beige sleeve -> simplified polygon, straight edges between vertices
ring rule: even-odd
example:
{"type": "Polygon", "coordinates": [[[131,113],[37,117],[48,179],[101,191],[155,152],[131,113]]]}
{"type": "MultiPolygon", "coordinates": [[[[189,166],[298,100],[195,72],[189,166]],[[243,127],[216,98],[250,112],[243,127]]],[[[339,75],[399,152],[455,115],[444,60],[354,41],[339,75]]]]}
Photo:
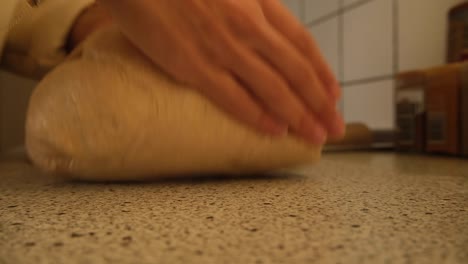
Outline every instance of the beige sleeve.
{"type": "Polygon", "coordinates": [[[10,23],[10,28],[7,37],[1,62],[1,66],[11,71],[33,78],[39,78],[41,77],[65,58],[67,54],[65,47],[68,35],[76,19],[82,11],[94,3],[94,0],[52,0],[42,1],[38,7],[32,7],[28,5],[27,1],[21,0],[18,5],[14,17],[10,23]]]}
{"type": "Polygon", "coordinates": [[[1,56],[3,49],[4,42],[9,29],[9,23],[14,12],[16,4],[17,4],[17,0],[2,0],[0,11],[0,59],[1,61],[1,56]]]}

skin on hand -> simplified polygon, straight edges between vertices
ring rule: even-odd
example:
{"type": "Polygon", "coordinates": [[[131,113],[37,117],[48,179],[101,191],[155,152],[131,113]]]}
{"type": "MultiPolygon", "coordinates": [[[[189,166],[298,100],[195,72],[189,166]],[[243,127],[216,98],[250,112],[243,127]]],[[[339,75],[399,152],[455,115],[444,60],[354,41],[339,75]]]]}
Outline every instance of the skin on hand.
{"type": "Polygon", "coordinates": [[[112,21],[106,10],[99,3],[94,3],[83,11],[77,18],[69,34],[66,47],[69,52],[70,52],[75,48],[92,33],[99,28],[112,21]]]}
{"type": "Polygon", "coordinates": [[[336,108],[336,103],[340,96],[339,85],[321,54],[317,45],[310,34],[278,0],[228,0],[206,1],[184,0],[100,0],[126,36],[161,68],[177,81],[192,87],[210,99],[221,108],[239,120],[265,133],[273,135],[283,135],[289,131],[314,144],[323,144],[328,138],[338,138],[344,135],[344,123],[336,108]]]}

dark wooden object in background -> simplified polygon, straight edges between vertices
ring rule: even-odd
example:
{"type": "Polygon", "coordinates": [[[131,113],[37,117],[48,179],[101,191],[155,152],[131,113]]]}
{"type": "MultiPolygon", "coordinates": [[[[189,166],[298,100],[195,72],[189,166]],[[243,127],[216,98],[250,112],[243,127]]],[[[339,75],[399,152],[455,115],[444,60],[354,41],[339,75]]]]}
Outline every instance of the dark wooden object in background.
{"type": "Polygon", "coordinates": [[[468,2],[465,2],[458,5],[451,9],[449,13],[448,20],[449,28],[448,32],[447,47],[447,61],[450,63],[454,62],[458,62],[466,58],[466,51],[468,48],[468,2]]]}
{"type": "Polygon", "coordinates": [[[427,137],[426,148],[426,152],[449,154],[458,155],[460,147],[460,109],[459,105],[461,81],[460,75],[461,69],[461,64],[453,64],[449,65],[433,68],[426,71],[426,78],[427,82],[426,91],[426,109],[427,113],[426,126],[426,133],[427,137]]]}
{"type": "Polygon", "coordinates": [[[461,154],[466,157],[468,157],[468,63],[464,63],[462,67],[461,72],[461,94],[460,98],[461,100],[460,104],[461,110],[461,121],[460,119],[461,127],[461,154]]]}
{"type": "Polygon", "coordinates": [[[425,75],[424,71],[410,71],[401,73],[396,76],[396,126],[397,130],[396,137],[395,148],[400,151],[410,151],[423,152],[425,148],[425,75]]]}

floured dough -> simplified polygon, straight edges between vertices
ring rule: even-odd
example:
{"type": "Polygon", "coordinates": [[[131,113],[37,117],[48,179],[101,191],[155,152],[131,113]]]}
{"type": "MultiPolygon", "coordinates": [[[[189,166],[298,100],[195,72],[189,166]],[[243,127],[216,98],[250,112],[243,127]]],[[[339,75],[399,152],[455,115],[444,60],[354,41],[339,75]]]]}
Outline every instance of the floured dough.
{"type": "Polygon", "coordinates": [[[308,145],[291,137],[275,139],[260,134],[232,119],[206,99],[191,89],[184,88],[171,81],[142,55],[115,29],[107,28],[90,37],[75,56],[51,72],[38,86],[31,99],[28,113],[26,142],[29,155],[36,165],[48,171],[85,180],[135,180],[207,173],[220,173],[235,174],[267,171],[312,162],[319,159],[321,147],[308,145]]]}

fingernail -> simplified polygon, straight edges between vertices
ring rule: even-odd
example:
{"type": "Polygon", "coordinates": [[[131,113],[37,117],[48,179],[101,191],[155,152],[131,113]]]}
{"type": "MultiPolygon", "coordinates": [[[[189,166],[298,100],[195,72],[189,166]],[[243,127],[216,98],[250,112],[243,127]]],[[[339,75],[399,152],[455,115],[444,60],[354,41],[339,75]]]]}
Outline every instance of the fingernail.
{"type": "Polygon", "coordinates": [[[327,134],[325,130],[320,126],[315,129],[315,133],[313,135],[311,139],[312,139],[311,143],[313,143],[321,145],[325,143],[327,139],[327,134]]]}
{"type": "Polygon", "coordinates": [[[341,115],[337,114],[337,117],[333,123],[331,124],[329,134],[333,137],[340,137],[344,136],[345,132],[345,126],[343,118],[342,119],[341,115]]]}
{"type": "Polygon", "coordinates": [[[321,145],[325,143],[327,139],[327,133],[325,129],[320,125],[318,123],[308,122],[304,122],[304,123],[301,128],[300,135],[308,142],[312,144],[321,145]]]}

